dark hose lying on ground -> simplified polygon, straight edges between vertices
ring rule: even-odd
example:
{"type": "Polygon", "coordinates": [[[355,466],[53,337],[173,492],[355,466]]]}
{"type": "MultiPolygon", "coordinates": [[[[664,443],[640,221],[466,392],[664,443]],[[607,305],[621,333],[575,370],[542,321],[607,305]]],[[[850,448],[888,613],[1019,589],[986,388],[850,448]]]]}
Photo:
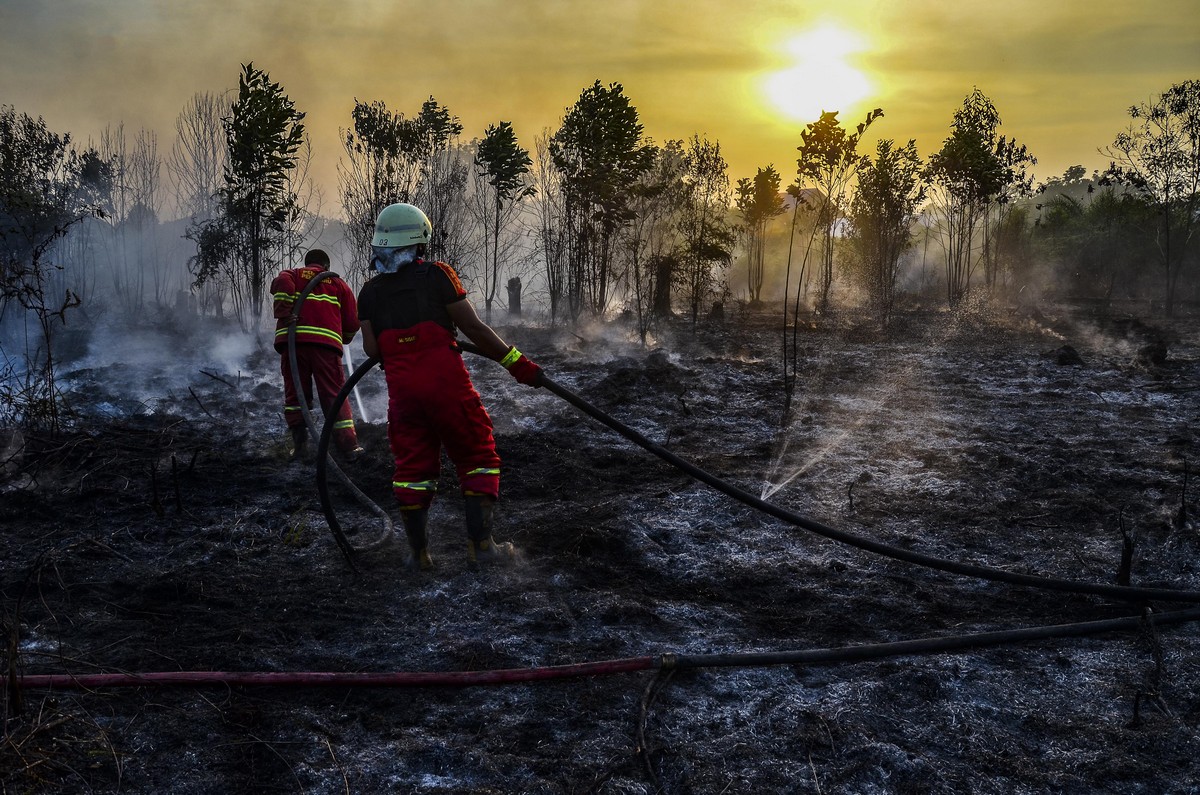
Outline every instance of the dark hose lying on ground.
{"type": "MultiPolygon", "coordinates": [[[[331,271],[319,271],[309,280],[293,304],[292,312],[288,317],[287,347],[294,390],[302,412],[308,434],[319,446],[318,460],[319,488],[327,489],[325,475],[328,447],[327,440],[322,447],[320,442],[325,440],[326,433],[318,440],[315,421],[306,401],[298,364],[296,344],[296,329],[301,307],[312,291],[321,281],[334,275],[331,271]]],[[[384,524],[384,530],[373,545],[378,545],[388,538],[393,530],[393,524],[389,515],[355,486],[340,468],[333,464],[334,472],[342,483],[347,487],[360,503],[381,518],[384,524]]],[[[333,530],[335,540],[349,564],[353,567],[352,554],[354,550],[340,529],[333,530]]],[[[349,391],[342,390],[326,418],[323,431],[328,432],[334,424],[329,418],[336,416],[349,391]]]]}
{"type": "Polygon", "coordinates": [[[825,649],[695,655],[667,654],[584,663],[518,669],[436,672],[231,672],[209,671],[136,673],[26,675],[17,679],[20,688],[87,689],[118,687],[206,686],[395,687],[459,687],[514,684],[561,679],[602,676],[650,670],[689,669],[724,667],[763,667],[779,665],[822,665],[857,662],[900,656],[936,654],[1062,637],[1078,637],[1112,632],[1137,630],[1200,620],[1200,607],[1124,618],[943,637],[825,649]]]}
{"type": "MultiPolygon", "coordinates": [[[[88,689],[115,687],[233,685],[373,687],[457,687],[509,684],[656,670],[848,663],[888,657],[933,654],[1060,637],[1073,637],[1136,630],[1200,620],[1200,608],[1156,613],[1144,608],[1141,616],[828,649],[690,655],[670,653],[658,655],[555,666],[479,671],[362,673],[344,672],[232,672],[200,671],[70,675],[56,674],[19,676],[11,685],[22,688],[88,689]]],[[[899,560],[959,574],[1037,588],[1100,595],[1133,602],[1157,599],[1176,601],[1200,601],[1200,594],[1189,591],[1090,584],[1014,573],[940,559],[895,548],[828,527],[764,501],[683,460],[614,419],[543,375],[541,385],[608,427],[713,488],[780,519],[840,542],[899,560]]],[[[340,528],[330,502],[325,474],[331,424],[327,422],[320,438],[318,456],[318,483],[322,505],[338,544],[349,561],[351,548],[340,528]]],[[[331,410],[332,417],[358,381],[379,361],[373,358],[363,363],[348,379],[331,410]]],[[[289,331],[289,345],[294,351],[293,330],[289,331]]],[[[474,346],[463,344],[463,348],[478,353],[474,346]]]]}
{"type": "MultiPolygon", "coordinates": [[[[1094,595],[1129,602],[1156,600],[1193,603],[1200,602],[1200,592],[1174,589],[1121,586],[1076,581],[1014,572],[951,560],[899,548],[833,528],[768,502],[724,480],[677,456],[604,412],[569,390],[556,383],[543,372],[540,385],[591,417],[690,476],[743,503],[779,519],[835,541],[883,556],[932,569],[974,578],[1045,590],[1094,595]]],[[[330,433],[328,425],[322,434],[318,455],[318,485],[323,510],[339,546],[345,551],[345,540],[330,502],[321,463],[325,461],[330,433]]],[[[373,357],[364,362],[347,381],[331,410],[335,412],[356,384],[379,360],[373,357]]],[[[459,342],[462,349],[481,355],[477,347],[467,342],[459,342]]]]}
{"type": "Polygon", "coordinates": [[[1200,592],[1174,589],[1120,586],[1083,582],[1012,572],[985,566],[964,563],[899,548],[833,528],[768,502],[715,476],[679,457],[608,415],[547,377],[543,377],[542,386],[621,435],[696,479],[741,502],[779,519],[838,542],[894,559],[933,569],[975,578],[1046,590],[1095,595],[1119,600],[1136,602],[1154,599],[1181,602],[1200,602],[1200,592]]]}

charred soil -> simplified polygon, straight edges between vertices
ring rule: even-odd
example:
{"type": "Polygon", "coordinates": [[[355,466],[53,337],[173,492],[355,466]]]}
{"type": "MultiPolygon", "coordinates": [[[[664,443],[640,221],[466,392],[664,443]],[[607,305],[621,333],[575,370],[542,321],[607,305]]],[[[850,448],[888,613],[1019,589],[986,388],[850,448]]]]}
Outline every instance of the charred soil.
{"type": "MultiPolygon", "coordinates": [[[[522,548],[518,565],[476,571],[467,565],[461,500],[449,465],[431,519],[433,572],[410,572],[403,539],[343,559],[317,500],[313,462],[289,463],[275,353],[258,350],[235,369],[191,363],[179,380],[126,363],[67,367],[75,431],[6,444],[0,510],[5,550],[0,566],[7,681],[0,777],[3,792],[904,793],[1187,793],[1200,791],[1200,629],[1195,624],[828,665],[740,665],[468,687],[160,687],[45,690],[19,687],[22,675],[160,671],[431,672],[520,669],[666,654],[702,655],[845,647],[1157,613],[1187,605],[1133,604],[948,575],[841,545],[755,511],[689,478],[546,392],[520,386],[488,361],[468,360],[493,421],[505,471],[495,533],[522,548]]],[[[677,455],[793,512],[899,548],[1002,569],[1082,581],[1199,590],[1200,321],[1148,322],[1045,310],[1039,313],[907,313],[887,337],[849,319],[815,321],[798,332],[800,378],[789,419],[784,423],[778,318],[736,311],[719,324],[669,329],[651,349],[628,342],[620,328],[574,333],[531,326],[500,328],[559,382],[677,455]]],[[[381,375],[362,381],[364,459],[342,467],[364,493],[393,514],[381,375]]],[[[330,484],[339,520],[357,543],[379,536],[382,523],[335,481],[330,484]]]]}

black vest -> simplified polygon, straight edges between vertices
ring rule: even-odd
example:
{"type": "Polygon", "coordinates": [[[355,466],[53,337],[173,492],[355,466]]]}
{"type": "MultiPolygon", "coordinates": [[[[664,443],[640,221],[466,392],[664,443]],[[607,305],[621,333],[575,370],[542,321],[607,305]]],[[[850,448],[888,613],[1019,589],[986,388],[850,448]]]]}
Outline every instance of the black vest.
{"type": "Polygon", "coordinates": [[[385,330],[411,328],[421,322],[434,322],[455,334],[456,330],[444,305],[440,302],[433,276],[437,269],[434,263],[422,260],[402,267],[396,273],[376,275],[370,283],[374,292],[371,316],[366,318],[377,335],[385,330]]]}

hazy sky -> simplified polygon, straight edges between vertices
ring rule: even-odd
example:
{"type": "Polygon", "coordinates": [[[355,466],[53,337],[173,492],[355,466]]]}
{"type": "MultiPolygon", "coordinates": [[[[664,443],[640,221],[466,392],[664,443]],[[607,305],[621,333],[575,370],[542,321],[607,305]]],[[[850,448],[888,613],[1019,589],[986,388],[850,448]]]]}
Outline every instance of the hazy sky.
{"type": "Polygon", "coordinates": [[[413,115],[431,94],[464,122],[464,140],[481,136],[488,124],[510,120],[526,149],[544,128],[556,129],[565,111],[594,80],[622,83],[652,139],[686,138],[698,133],[720,141],[734,181],[770,163],[791,179],[800,130],[825,108],[853,125],[873,106],[885,110],[869,138],[916,139],[922,157],[940,148],[955,110],[975,85],[993,100],[1003,119],[1001,132],[1017,138],[1040,160],[1035,174],[1043,180],[1078,162],[1090,170],[1107,164],[1099,153],[1128,122],[1127,108],[1185,79],[1200,78],[1200,0],[890,0],[595,0],[433,0],[424,4],[402,0],[0,0],[0,103],[45,120],[53,130],[96,142],[105,126],[155,130],[162,157],[175,139],[175,118],[195,93],[235,90],[241,64],[251,62],[271,75],[304,113],[314,149],[313,172],[324,189],[327,214],[336,214],[336,164],[342,154],[338,129],[348,127],[354,101],[384,101],[391,110],[413,115]]]}

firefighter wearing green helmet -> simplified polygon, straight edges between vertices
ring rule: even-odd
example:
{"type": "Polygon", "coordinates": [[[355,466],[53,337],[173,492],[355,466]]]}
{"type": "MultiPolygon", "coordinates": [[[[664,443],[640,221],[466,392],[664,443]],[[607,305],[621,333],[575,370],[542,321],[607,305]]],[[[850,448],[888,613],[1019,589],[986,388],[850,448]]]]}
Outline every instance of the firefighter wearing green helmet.
{"type": "Polygon", "coordinates": [[[492,422],[470,378],[456,341],[459,330],[485,354],[501,363],[521,383],[536,387],[541,383],[541,369],[501,337],[477,315],[455,270],[447,263],[423,259],[433,231],[427,215],[415,205],[400,203],[386,206],[378,216],[372,242],[374,276],[362,287],[357,300],[365,354],[381,359],[389,391],[388,434],[395,463],[392,485],[416,566],[426,570],[433,565],[428,549],[427,517],[440,475],[442,448],[454,464],[465,500],[469,560],[473,563],[512,560],[518,553],[513,544],[492,538],[492,511],[499,494],[501,463],[495,448],[492,422]]]}

